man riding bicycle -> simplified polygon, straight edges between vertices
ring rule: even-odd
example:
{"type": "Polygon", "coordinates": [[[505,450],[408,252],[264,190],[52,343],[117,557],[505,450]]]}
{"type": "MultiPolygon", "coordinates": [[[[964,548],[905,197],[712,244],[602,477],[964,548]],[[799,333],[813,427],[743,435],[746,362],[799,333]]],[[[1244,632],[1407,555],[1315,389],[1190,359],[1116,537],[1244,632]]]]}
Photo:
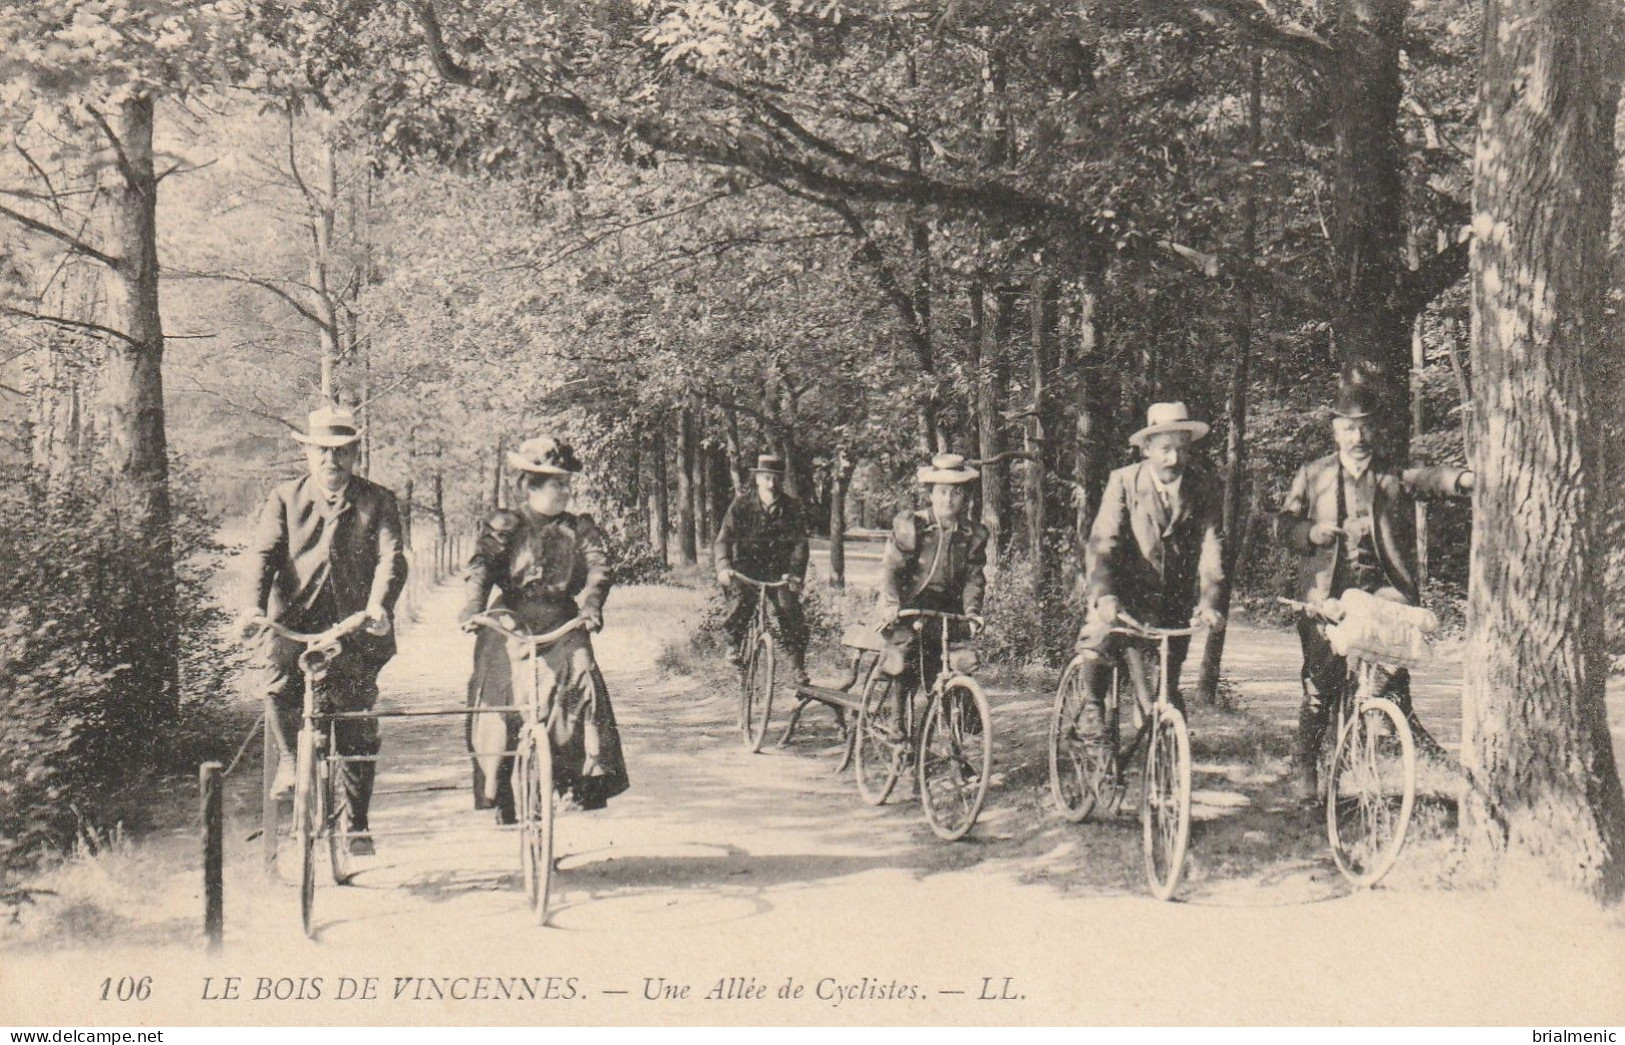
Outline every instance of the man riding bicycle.
{"type": "MultiPolygon", "coordinates": [[[[390,616],[405,584],[407,570],[396,498],[390,490],[355,475],[360,434],[350,409],[328,406],[309,414],[309,433],[293,435],[304,444],[309,475],[278,485],[267,498],[249,542],[249,588],[240,626],[245,635],[254,633],[267,615],[297,632],[320,633],[360,611],[371,619],[365,630],[348,638],[318,688],[337,711],[370,711],[378,697],[377,675],[396,651],[390,616]]],[[[261,678],[262,691],[272,699],[275,712],[266,723],[276,736],[281,754],[272,787],[278,795],[294,789],[296,771],[293,754],[303,711],[304,682],[298,661],[304,645],[272,636],[261,678]]],[[[375,846],[366,831],[376,762],[365,760],[340,762],[350,821],[345,826],[351,854],[371,856],[375,846]]],[[[376,718],[341,719],[336,727],[338,755],[371,758],[381,749],[376,718]]]]}
{"type": "MultiPolygon", "coordinates": [[[[1128,442],[1142,452],[1144,460],[1111,473],[1088,541],[1085,592],[1088,614],[1076,647],[1084,655],[1083,682],[1090,697],[1077,728],[1082,736],[1097,740],[1104,734],[1104,705],[1113,663],[1127,640],[1111,633],[1121,611],[1152,627],[1215,626],[1223,618],[1214,605],[1222,578],[1222,509],[1219,488],[1210,473],[1190,462],[1190,446],[1207,435],[1209,425],[1190,419],[1184,403],[1155,403],[1148,409],[1147,425],[1132,435],[1128,442]]],[[[1177,681],[1190,644],[1189,636],[1170,639],[1168,663],[1170,703],[1184,710],[1177,681]]]]}
{"type": "MultiPolygon", "coordinates": [[[[1338,450],[1299,468],[1278,516],[1278,533],[1300,556],[1296,600],[1314,605],[1354,588],[1371,593],[1383,591],[1412,606],[1419,605],[1414,500],[1416,496],[1462,496],[1472,489],[1473,472],[1440,465],[1401,472],[1377,459],[1375,412],[1366,394],[1345,388],[1333,406],[1332,433],[1338,450]]],[[[1294,759],[1296,793],[1300,799],[1314,800],[1318,793],[1317,757],[1330,708],[1336,705],[1348,675],[1345,659],[1334,654],[1321,621],[1306,615],[1298,623],[1303,659],[1301,674],[1303,694],[1294,759]]],[[[1408,672],[1401,668],[1390,678],[1389,691],[1409,719],[1411,715],[1408,672]]]]}
{"type": "Polygon", "coordinates": [[[740,494],[727,509],[713,546],[718,582],[728,594],[724,630],[728,637],[728,658],[737,665],[743,662],[742,646],[762,591],[741,581],[736,574],[761,582],[787,581],[785,585],[764,591],[777,613],[783,640],[798,682],[806,683],[805,657],[809,636],[802,609],[800,593],[809,560],[808,544],[800,502],[782,491],[786,467],[782,456],[762,453],[753,470],[756,490],[740,494]]]}
{"type": "MultiPolygon", "coordinates": [[[[876,616],[891,648],[882,665],[892,674],[902,674],[905,690],[930,685],[941,669],[940,642],[923,642],[923,677],[914,677],[913,664],[905,654],[912,638],[911,630],[896,623],[902,609],[919,609],[978,616],[983,602],[988,530],[965,516],[966,485],[981,474],[960,455],[947,453],[934,455],[929,466],[917,469],[918,482],[930,487],[930,508],[897,513],[882,556],[881,588],[876,616]]],[[[965,637],[968,625],[957,623],[950,630],[950,639],[965,637]]]]}

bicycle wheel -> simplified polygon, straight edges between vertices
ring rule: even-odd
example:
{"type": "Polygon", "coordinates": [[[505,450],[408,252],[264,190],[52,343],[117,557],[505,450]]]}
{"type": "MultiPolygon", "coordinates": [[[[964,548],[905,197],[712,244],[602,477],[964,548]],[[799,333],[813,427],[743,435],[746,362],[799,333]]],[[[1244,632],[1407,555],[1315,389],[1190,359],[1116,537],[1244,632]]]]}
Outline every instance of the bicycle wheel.
{"type": "Polygon", "coordinates": [[[321,820],[321,792],[318,786],[318,771],[315,732],[306,727],[298,734],[296,762],[297,772],[293,809],[295,840],[301,857],[300,910],[302,929],[307,937],[314,938],[313,914],[315,886],[315,843],[321,820]]]}
{"type": "Polygon", "coordinates": [[[886,801],[898,781],[909,740],[908,727],[901,703],[901,686],[897,680],[883,673],[876,667],[866,682],[859,714],[854,761],[859,794],[867,804],[880,805],[886,801]]]}
{"type": "Polygon", "coordinates": [[[1335,862],[1342,873],[1356,886],[1372,886],[1393,867],[1403,846],[1414,803],[1416,783],[1416,757],[1413,737],[1402,713],[1391,700],[1365,699],[1340,733],[1327,784],[1327,830],[1335,862]]]}
{"type": "Polygon", "coordinates": [[[1162,900],[1171,900],[1183,873],[1190,826],[1191,789],[1191,761],[1188,729],[1183,714],[1175,707],[1164,705],[1154,711],[1143,774],[1142,823],[1143,846],[1148,884],[1153,895],[1162,900]]]}
{"type": "Polygon", "coordinates": [[[745,746],[753,753],[759,752],[766,736],[774,692],[776,661],[776,650],[771,636],[764,631],[757,636],[749,652],[741,686],[741,728],[745,746]]]}
{"type": "Polygon", "coordinates": [[[521,738],[514,773],[515,790],[521,846],[521,871],[533,916],[538,925],[546,924],[553,866],[554,800],[551,744],[545,731],[539,727],[526,727],[521,738]]]}
{"type": "MultiPolygon", "coordinates": [[[[343,782],[342,765],[329,758],[321,761],[320,779],[322,799],[322,814],[320,822],[327,837],[332,879],[335,885],[348,885],[354,877],[353,859],[350,854],[347,834],[350,822],[348,794],[343,782]]],[[[336,751],[336,737],[329,735],[329,751],[336,751]]]]}
{"type": "Polygon", "coordinates": [[[1078,725],[1089,697],[1082,681],[1082,657],[1075,657],[1065,670],[1056,693],[1050,721],[1049,738],[1049,767],[1051,792],[1062,816],[1070,822],[1080,823],[1087,819],[1096,806],[1103,767],[1102,746],[1080,736],[1078,725]]]}
{"type": "Polygon", "coordinates": [[[972,828],[985,802],[991,769],[992,727],[989,705],[977,682],[963,675],[949,682],[938,699],[931,701],[921,733],[918,766],[920,797],[926,818],[936,836],[950,842],[964,837],[972,828]]]}

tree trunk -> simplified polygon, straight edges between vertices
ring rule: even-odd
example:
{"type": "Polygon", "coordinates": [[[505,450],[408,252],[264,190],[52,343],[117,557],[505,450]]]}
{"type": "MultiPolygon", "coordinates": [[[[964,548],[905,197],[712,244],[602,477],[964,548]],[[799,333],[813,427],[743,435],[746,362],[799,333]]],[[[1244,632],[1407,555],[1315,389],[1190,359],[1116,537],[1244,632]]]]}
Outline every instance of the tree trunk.
{"type": "Polygon", "coordinates": [[[160,307],[156,212],[157,185],[153,153],[154,101],[149,95],[123,101],[112,121],[119,148],[118,176],[109,190],[114,202],[110,220],[111,253],[119,259],[109,281],[108,292],[128,340],[110,339],[104,361],[105,458],[118,489],[121,519],[134,527],[149,555],[141,563],[132,563],[120,616],[129,623],[135,669],[127,675],[131,709],[136,715],[151,714],[150,728],[173,719],[179,700],[179,639],[176,629],[176,586],[162,372],[165,344],[160,307]]]}
{"type": "Polygon", "coordinates": [[[1045,487],[1047,468],[1045,451],[1048,435],[1045,426],[1050,347],[1048,296],[1048,279],[1041,273],[1033,277],[1030,287],[1030,346],[1029,369],[1030,400],[1024,435],[1024,450],[1028,456],[1023,468],[1026,518],[1026,542],[1037,588],[1034,610],[1041,614],[1055,573],[1052,550],[1046,538],[1047,522],[1045,487]]]}
{"type": "Polygon", "coordinates": [[[694,434],[693,418],[686,408],[678,412],[677,482],[679,554],[681,565],[695,565],[698,561],[695,525],[693,482],[694,434]]]}
{"type": "MultiPolygon", "coordinates": [[[[731,495],[737,497],[749,484],[744,470],[747,466],[743,456],[740,438],[737,410],[731,406],[725,409],[727,474],[731,495]]],[[[754,460],[749,463],[754,466],[754,460]]]]}
{"type": "Polygon", "coordinates": [[[448,535],[448,530],[444,502],[443,475],[437,460],[436,466],[431,476],[431,502],[434,516],[436,544],[444,544],[448,535]]]}
{"type": "Polygon", "coordinates": [[[662,428],[657,427],[652,435],[650,515],[653,549],[662,563],[669,563],[669,540],[670,526],[666,436],[662,428]]]}
{"type": "Polygon", "coordinates": [[[497,440],[493,457],[490,496],[490,504],[493,511],[504,507],[504,486],[503,479],[505,452],[504,439],[500,435],[497,440]]]}
{"type": "Polygon", "coordinates": [[[1625,804],[1608,730],[1603,691],[1608,669],[1602,641],[1608,607],[1598,582],[1606,559],[1599,528],[1609,500],[1596,399],[1614,391],[1594,388],[1592,362],[1611,353],[1604,321],[1605,244],[1614,161],[1613,124],[1617,99],[1606,32],[1617,13],[1603,0],[1487,0],[1474,189],[1472,386],[1476,436],[1470,459],[1476,476],[1464,689],[1463,762],[1469,781],[1460,824],[1467,870],[1490,878],[1535,874],[1595,896],[1617,899],[1625,890],[1625,804]]]}
{"type": "Polygon", "coordinates": [[[1215,607],[1223,616],[1219,625],[1211,630],[1206,639],[1196,687],[1199,697],[1208,704],[1216,703],[1230,605],[1245,532],[1246,423],[1250,374],[1253,313],[1253,275],[1256,257],[1258,213],[1257,187],[1251,165],[1261,144],[1261,102],[1262,62],[1256,50],[1250,58],[1247,161],[1249,165],[1243,188],[1241,262],[1242,279],[1238,280],[1234,294],[1235,308],[1233,334],[1235,349],[1226,402],[1227,437],[1225,466],[1223,471],[1224,577],[1218,589],[1215,607]]]}
{"type": "MultiPolygon", "coordinates": [[[[1001,364],[1009,331],[1011,302],[1007,292],[994,294],[992,316],[987,315],[987,301],[984,286],[977,284],[971,288],[972,333],[971,346],[975,356],[976,391],[975,414],[978,456],[988,462],[1004,449],[999,416],[1002,404],[1001,364]]],[[[989,532],[988,551],[990,563],[996,565],[1005,546],[1006,516],[1005,477],[1008,468],[1002,461],[982,464],[980,481],[982,522],[989,532]]]]}
{"type": "Polygon", "coordinates": [[[838,448],[830,464],[829,558],[830,584],[835,589],[845,589],[845,567],[844,544],[846,528],[846,494],[853,472],[853,464],[849,459],[844,448],[838,448]]]}

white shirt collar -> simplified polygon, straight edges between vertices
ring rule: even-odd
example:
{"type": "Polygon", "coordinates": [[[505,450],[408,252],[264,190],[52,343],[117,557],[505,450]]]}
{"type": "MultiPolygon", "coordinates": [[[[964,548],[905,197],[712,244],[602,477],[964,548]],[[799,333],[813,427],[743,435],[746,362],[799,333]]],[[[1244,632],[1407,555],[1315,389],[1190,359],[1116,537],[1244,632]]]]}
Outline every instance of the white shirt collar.
{"type": "Polygon", "coordinates": [[[1363,477],[1370,467],[1371,461],[1370,457],[1357,461],[1340,452],[1339,457],[1340,464],[1344,471],[1357,481],[1363,477]]]}
{"type": "Polygon", "coordinates": [[[1151,470],[1150,474],[1154,487],[1162,494],[1168,497],[1176,495],[1180,490],[1183,478],[1183,472],[1170,483],[1163,483],[1158,477],[1155,470],[1151,470]]]}

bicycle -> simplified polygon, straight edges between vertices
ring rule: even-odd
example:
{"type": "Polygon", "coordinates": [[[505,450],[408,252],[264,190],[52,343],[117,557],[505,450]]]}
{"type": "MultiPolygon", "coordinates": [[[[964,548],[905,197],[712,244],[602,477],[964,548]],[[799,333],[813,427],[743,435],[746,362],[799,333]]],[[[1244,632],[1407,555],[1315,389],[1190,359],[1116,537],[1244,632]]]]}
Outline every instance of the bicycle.
{"type": "Polygon", "coordinates": [[[1415,741],[1407,718],[1396,703],[1384,696],[1391,666],[1413,666],[1427,660],[1429,634],[1438,628],[1436,619],[1429,611],[1352,589],[1335,598],[1312,604],[1284,598],[1279,601],[1321,621],[1335,653],[1346,658],[1347,675],[1336,705],[1335,742],[1328,763],[1322,746],[1327,835],[1338,870],[1356,887],[1372,887],[1394,867],[1404,845],[1415,800],[1417,774],[1415,741]]]}
{"type": "Polygon", "coordinates": [[[957,621],[981,625],[980,617],[926,610],[902,610],[897,619],[912,620],[922,681],[926,622],[940,621],[941,668],[926,693],[926,704],[916,728],[916,688],[904,693],[898,677],[875,669],[868,677],[860,706],[855,755],[857,786],[861,797],[872,806],[885,803],[909,762],[915,766],[922,810],[934,834],[946,841],[960,840],[972,829],[985,801],[991,773],[992,725],[989,703],[978,682],[969,674],[974,660],[958,658],[948,639],[949,625],[957,621]]]}
{"type": "MultiPolygon", "coordinates": [[[[370,619],[365,612],[353,614],[321,633],[298,633],[274,621],[262,619],[258,627],[306,647],[297,660],[305,681],[301,726],[296,742],[296,773],[292,813],[295,844],[301,859],[300,892],[301,925],[306,936],[314,939],[315,850],[317,839],[326,836],[333,884],[348,885],[355,875],[348,846],[350,833],[338,827],[349,822],[348,796],[333,762],[376,761],[376,756],[349,756],[337,754],[337,726],[342,714],[319,710],[315,686],[324,679],[331,664],[342,652],[344,640],[366,625],[370,619]]],[[[266,716],[275,715],[275,709],[267,706],[266,716]]]]}
{"type": "Polygon", "coordinates": [[[551,733],[561,709],[552,702],[552,685],[542,686],[542,650],[589,623],[583,618],[576,618],[545,634],[531,635],[518,629],[516,620],[508,613],[488,612],[470,617],[468,623],[491,629],[505,638],[515,681],[522,677],[520,663],[529,656],[531,682],[522,704],[516,699],[522,719],[517,746],[510,754],[514,757],[513,787],[520,838],[521,874],[536,925],[546,925],[553,869],[555,798],[551,733]]]}
{"type": "Polygon", "coordinates": [[[1171,900],[1182,878],[1189,840],[1191,795],[1191,760],[1189,730],[1183,712],[1171,702],[1172,682],[1167,667],[1171,640],[1195,635],[1199,628],[1156,629],[1121,613],[1109,633],[1131,639],[1113,665],[1113,681],[1106,694],[1103,737],[1091,738],[1080,734],[1077,726],[1090,698],[1081,678],[1087,653],[1079,652],[1067,666],[1057,689],[1049,730],[1050,789],[1064,818],[1080,824],[1098,808],[1108,816],[1117,814],[1127,793],[1126,767],[1143,743],[1141,816],[1143,853],[1149,890],[1158,900],[1171,900]],[[1159,660],[1156,694],[1151,696],[1142,643],[1157,643],[1159,660]],[[1121,710],[1130,694],[1135,732],[1125,745],[1121,735],[1121,710]]]}
{"type": "Polygon", "coordinates": [[[758,590],[751,624],[744,641],[745,650],[740,675],[740,709],[739,724],[745,747],[754,754],[759,752],[766,736],[775,689],[776,645],[769,622],[767,590],[788,587],[789,579],[770,582],[757,580],[736,572],[733,578],[758,590]]]}

